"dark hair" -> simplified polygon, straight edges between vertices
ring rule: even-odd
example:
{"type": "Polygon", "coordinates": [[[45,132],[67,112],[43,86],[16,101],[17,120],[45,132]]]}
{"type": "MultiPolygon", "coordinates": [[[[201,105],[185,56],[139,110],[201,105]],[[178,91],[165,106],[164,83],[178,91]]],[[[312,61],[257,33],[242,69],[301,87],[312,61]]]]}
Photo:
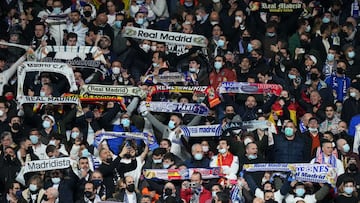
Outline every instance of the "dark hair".
{"type": "Polygon", "coordinates": [[[163,140],[162,138],[160,142],[165,141],[168,143],[168,144],[170,148],[172,144],[170,140],[166,138],[163,138],[163,140]]]}
{"type": "Polygon", "coordinates": [[[46,148],[46,154],[50,153],[51,151],[52,153],[55,152],[56,148],[56,146],[52,145],[48,145],[46,148]]]}
{"type": "Polygon", "coordinates": [[[67,34],[67,39],[72,38],[76,38],[77,40],[78,36],[76,33],[72,32],[71,32],[67,34]]]}
{"type": "Polygon", "coordinates": [[[79,10],[75,9],[70,11],[72,12],[70,13],[76,13],[80,15],[81,15],[79,10]]]}
{"type": "Polygon", "coordinates": [[[167,159],[173,162],[175,162],[175,161],[174,157],[172,153],[166,153],[163,158],[163,160],[167,159]]]}
{"type": "Polygon", "coordinates": [[[228,193],[224,192],[218,192],[216,193],[218,200],[219,201],[223,203],[229,203],[230,201],[230,195],[228,193]]]}
{"type": "Polygon", "coordinates": [[[154,150],[152,155],[159,156],[160,155],[164,155],[166,153],[166,149],[162,148],[158,148],[154,150]]]}

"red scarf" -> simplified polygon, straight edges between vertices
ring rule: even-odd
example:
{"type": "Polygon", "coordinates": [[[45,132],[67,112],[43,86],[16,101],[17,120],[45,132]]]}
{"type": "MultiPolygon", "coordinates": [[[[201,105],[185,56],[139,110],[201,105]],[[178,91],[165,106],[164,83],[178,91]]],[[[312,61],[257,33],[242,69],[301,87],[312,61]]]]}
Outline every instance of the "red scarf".
{"type": "Polygon", "coordinates": [[[227,152],[226,156],[224,156],[220,154],[218,154],[217,161],[217,165],[220,166],[227,166],[231,167],[231,165],[233,161],[233,155],[231,153],[227,152]]]}

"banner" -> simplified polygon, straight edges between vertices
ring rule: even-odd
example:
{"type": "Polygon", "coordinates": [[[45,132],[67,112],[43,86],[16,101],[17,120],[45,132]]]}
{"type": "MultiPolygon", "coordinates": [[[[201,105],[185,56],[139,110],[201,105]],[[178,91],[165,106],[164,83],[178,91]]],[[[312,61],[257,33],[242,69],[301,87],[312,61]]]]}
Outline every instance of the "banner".
{"type": "Polygon", "coordinates": [[[33,172],[43,171],[59,169],[64,169],[72,166],[71,165],[72,160],[68,157],[63,157],[65,158],[58,158],[43,160],[39,160],[27,162],[24,167],[24,173],[33,172]]]}
{"type": "Polygon", "coordinates": [[[185,82],[185,78],[183,73],[175,72],[171,72],[167,73],[164,73],[160,75],[153,76],[153,80],[154,84],[159,83],[170,83],[185,82]]]}
{"type": "MultiPolygon", "coordinates": [[[[137,139],[144,140],[147,144],[150,150],[153,150],[159,147],[159,146],[154,135],[148,133],[142,132],[120,132],[104,131],[95,137],[94,144],[96,147],[104,140],[112,140],[118,138],[124,138],[137,139]]],[[[112,151],[118,151],[118,145],[117,148],[112,148],[112,151]]],[[[118,144],[121,145],[123,139],[121,139],[121,143],[118,144]]]]}
{"type": "Polygon", "coordinates": [[[281,94],[282,89],[281,85],[275,84],[267,84],[257,83],[237,82],[222,82],[219,92],[222,93],[233,93],[252,94],[258,94],[269,93],[274,94],[278,96],[281,94]]]}
{"type": "Polygon", "coordinates": [[[228,132],[232,130],[245,129],[243,130],[252,129],[262,129],[269,128],[271,125],[272,124],[268,121],[252,120],[252,121],[234,122],[230,122],[223,126],[222,127],[222,132],[228,132]]]}
{"type": "Polygon", "coordinates": [[[172,113],[180,113],[191,114],[196,115],[207,116],[209,112],[209,109],[205,106],[200,104],[190,103],[183,103],[165,102],[146,102],[145,104],[148,110],[151,111],[155,112],[172,113]]]}
{"type": "Polygon", "coordinates": [[[307,182],[328,183],[334,186],[336,182],[337,175],[336,172],[336,168],[334,168],[325,164],[310,164],[306,163],[292,164],[282,163],[284,164],[266,163],[259,164],[245,164],[242,168],[246,171],[252,172],[261,171],[273,171],[292,172],[296,180],[304,182],[309,181],[307,182]]]}
{"type": "Polygon", "coordinates": [[[191,137],[206,137],[221,136],[222,134],[222,130],[221,125],[217,124],[215,125],[210,125],[192,126],[181,126],[180,129],[181,129],[184,136],[191,137]]]}
{"type": "Polygon", "coordinates": [[[205,47],[207,46],[206,42],[207,40],[203,35],[187,34],[174,32],[162,31],[158,30],[144,29],[134,27],[130,27],[128,26],[126,27],[125,28],[125,32],[123,33],[123,37],[128,37],[140,39],[146,39],[146,40],[162,42],[175,44],[184,45],[189,45],[196,46],[205,47]]]}
{"type": "Polygon", "coordinates": [[[20,66],[18,67],[17,71],[18,83],[17,98],[21,98],[19,97],[23,95],[23,89],[25,77],[27,72],[51,72],[58,73],[64,75],[67,79],[69,83],[70,87],[70,92],[76,91],[78,89],[75,80],[74,74],[72,68],[67,65],[68,64],[62,63],[55,63],[33,62],[25,62],[20,66]]]}
{"type": "Polygon", "coordinates": [[[50,97],[32,96],[20,96],[18,99],[18,100],[20,104],[21,105],[25,103],[34,103],[53,104],[77,104],[77,106],[80,102],[79,98],[75,96],[69,97],[50,97]]]}
{"type": "Polygon", "coordinates": [[[297,10],[303,9],[302,8],[302,3],[274,3],[260,2],[256,1],[254,2],[250,2],[249,5],[251,11],[257,11],[273,13],[291,13],[297,10]]]}
{"type": "Polygon", "coordinates": [[[92,70],[97,71],[101,72],[104,77],[107,72],[107,70],[101,62],[100,60],[86,60],[76,59],[76,57],[73,59],[55,59],[51,57],[46,57],[42,59],[42,62],[48,62],[65,63],[69,65],[73,68],[78,70],[87,69],[94,69],[92,70]]]}
{"type": "Polygon", "coordinates": [[[85,94],[94,95],[105,95],[124,96],[138,96],[141,98],[146,98],[146,92],[142,90],[142,89],[138,87],[124,86],[104,85],[90,84],[86,84],[88,85],[83,85],[81,88],[80,95],[87,95],[85,94]]]}
{"type": "Polygon", "coordinates": [[[202,178],[204,179],[208,179],[219,178],[220,176],[220,167],[215,167],[217,168],[199,168],[179,169],[146,169],[144,170],[145,176],[146,179],[169,180],[167,181],[176,180],[188,180],[194,172],[199,172],[202,174],[202,178]]]}

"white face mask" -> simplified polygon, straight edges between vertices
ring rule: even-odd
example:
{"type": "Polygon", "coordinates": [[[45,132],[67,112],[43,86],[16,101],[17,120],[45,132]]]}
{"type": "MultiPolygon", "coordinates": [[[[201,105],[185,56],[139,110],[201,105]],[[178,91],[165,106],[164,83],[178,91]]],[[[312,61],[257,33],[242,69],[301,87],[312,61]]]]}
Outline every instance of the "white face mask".
{"type": "Polygon", "coordinates": [[[150,49],[151,48],[150,45],[146,44],[143,44],[141,48],[142,48],[147,54],[150,49]]]}
{"type": "Polygon", "coordinates": [[[4,111],[0,110],[0,117],[4,115],[4,111]]]}
{"type": "Polygon", "coordinates": [[[209,151],[209,147],[207,146],[202,146],[203,153],[204,151],[205,153],[209,151]]]}
{"type": "Polygon", "coordinates": [[[119,74],[120,72],[120,68],[118,67],[113,67],[112,70],[113,74],[119,74]]]}
{"type": "Polygon", "coordinates": [[[151,50],[155,52],[157,47],[155,46],[151,46],[151,50]]]}

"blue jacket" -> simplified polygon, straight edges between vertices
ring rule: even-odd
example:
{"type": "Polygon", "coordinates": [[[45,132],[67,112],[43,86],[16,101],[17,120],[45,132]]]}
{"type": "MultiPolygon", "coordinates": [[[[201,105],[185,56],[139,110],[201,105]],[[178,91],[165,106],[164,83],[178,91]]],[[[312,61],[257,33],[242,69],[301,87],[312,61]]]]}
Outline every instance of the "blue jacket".
{"type": "Polygon", "coordinates": [[[360,122],[360,114],[357,115],[352,117],[349,125],[349,135],[353,137],[355,136],[356,128],[356,124],[357,126],[360,122]]]}
{"type": "Polygon", "coordinates": [[[274,141],[272,157],[275,163],[303,163],[307,161],[308,159],[307,155],[308,153],[306,149],[307,149],[305,142],[305,141],[300,135],[296,134],[294,139],[292,140],[288,140],[283,133],[282,134],[275,136],[274,137],[274,141]]]}
{"type": "Polygon", "coordinates": [[[340,77],[337,76],[336,73],[332,75],[327,77],[326,76],[325,82],[331,89],[336,91],[336,100],[342,102],[346,96],[347,90],[350,86],[351,80],[350,82],[350,78],[344,76],[340,77]]]}
{"type": "MultiPolygon", "coordinates": [[[[120,137],[118,138],[107,140],[107,142],[111,150],[114,154],[119,154],[119,147],[123,142],[126,139],[124,138],[120,137]]],[[[115,132],[126,132],[122,125],[121,124],[119,125],[114,125],[113,130],[115,132]]],[[[142,132],[134,126],[132,125],[130,125],[130,131],[128,132],[142,132]]],[[[140,144],[141,142],[141,140],[137,140],[137,144],[140,144]]]]}

